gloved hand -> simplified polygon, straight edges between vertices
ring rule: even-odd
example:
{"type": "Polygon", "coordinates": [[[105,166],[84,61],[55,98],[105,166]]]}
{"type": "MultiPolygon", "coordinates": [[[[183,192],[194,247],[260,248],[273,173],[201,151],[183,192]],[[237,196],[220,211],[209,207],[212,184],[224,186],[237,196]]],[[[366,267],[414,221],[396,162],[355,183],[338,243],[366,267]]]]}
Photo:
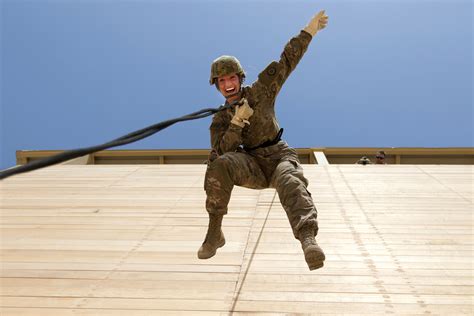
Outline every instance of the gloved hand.
{"type": "Polygon", "coordinates": [[[317,14],[313,17],[306,27],[303,30],[307,32],[313,36],[314,37],[318,31],[326,27],[326,26],[328,22],[328,17],[329,16],[325,15],[325,10],[322,10],[317,14]]]}
{"type": "Polygon", "coordinates": [[[240,100],[240,104],[235,107],[235,113],[231,121],[231,123],[239,126],[243,128],[246,124],[250,125],[249,124],[251,123],[247,120],[253,115],[254,111],[249,105],[246,99],[244,98],[240,100]]]}

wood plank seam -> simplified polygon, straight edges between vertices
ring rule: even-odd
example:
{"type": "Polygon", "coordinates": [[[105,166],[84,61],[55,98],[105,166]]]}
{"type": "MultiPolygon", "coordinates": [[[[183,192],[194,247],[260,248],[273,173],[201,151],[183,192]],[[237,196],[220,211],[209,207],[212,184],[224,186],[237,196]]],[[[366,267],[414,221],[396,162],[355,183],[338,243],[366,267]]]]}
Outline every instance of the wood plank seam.
{"type": "MultiPolygon", "coordinates": [[[[394,254],[392,250],[386,242],[382,234],[375,224],[367,214],[364,209],[362,203],[350,185],[340,167],[337,165],[337,169],[342,180],[345,185],[349,190],[353,198],[356,202],[360,210],[366,221],[372,228],[376,233],[377,237],[380,239],[382,244],[389,254],[392,260],[395,264],[397,268],[396,270],[400,275],[401,278],[406,284],[410,289],[411,293],[417,300],[417,304],[423,309],[425,314],[432,314],[432,311],[430,311],[426,303],[421,297],[416,288],[412,285],[408,276],[405,270],[402,265],[399,261],[394,254]]],[[[393,303],[390,297],[390,295],[382,284],[381,280],[375,284],[380,289],[379,293],[380,292],[387,303],[387,307],[391,307],[390,313],[393,313],[393,303]]],[[[378,274],[376,265],[374,259],[367,259],[376,274],[376,278],[378,278],[378,274]]],[[[366,253],[370,256],[369,252],[366,253]]]]}
{"type": "MultiPolygon", "coordinates": [[[[367,266],[367,270],[370,271],[371,275],[375,280],[374,285],[380,295],[382,295],[385,307],[386,307],[385,313],[389,314],[393,314],[393,303],[388,293],[388,292],[379,276],[375,261],[370,257],[370,253],[363,241],[360,234],[357,230],[354,224],[351,219],[348,215],[343,202],[335,186],[329,171],[326,168],[325,171],[328,177],[330,185],[332,189],[335,194],[336,201],[341,213],[342,218],[344,222],[348,227],[354,241],[357,245],[362,257],[366,258],[363,263],[367,266]]],[[[343,176],[338,166],[336,167],[339,172],[339,177],[343,176]]],[[[345,184],[348,188],[347,180],[343,178],[345,184]]],[[[360,205],[359,204],[359,208],[363,211],[360,205]]]]}
{"type": "MultiPolygon", "coordinates": [[[[247,265],[241,279],[242,272],[240,273],[239,278],[236,285],[236,290],[233,296],[233,301],[229,313],[232,316],[235,311],[235,309],[240,296],[241,291],[245,282],[250,267],[252,262],[255,255],[255,252],[259,244],[264,230],[271,210],[275,200],[277,192],[274,189],[272,200],[268,208],[267,213],[258,237],[253,248],[247,265]]],[[[252,234],[251,230],[250,230],[248,238],[250,238],[251,234],[252,234]]],[[[247,246],[249,243],[247,239],[247,246]]],[[[258,206],[258,201],[257,204],[258,206]]],[[[255,216],[254,219],[255,221],[255,216]]],[[[245,257],[245,252],[244,255],[245,257]]]]}

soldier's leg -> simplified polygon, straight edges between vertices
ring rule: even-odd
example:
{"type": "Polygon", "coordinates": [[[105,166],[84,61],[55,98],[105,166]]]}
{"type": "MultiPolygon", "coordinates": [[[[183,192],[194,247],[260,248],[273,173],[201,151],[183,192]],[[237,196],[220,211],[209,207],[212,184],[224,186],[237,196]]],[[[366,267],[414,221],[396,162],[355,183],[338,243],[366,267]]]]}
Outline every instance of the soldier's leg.
{"type": "Polygon", "coordinates": [[[206,259],[215,255],[217,248],[222,247],[225,243],[225,239],[221,229],[222,218],[227,212],[227,207],[234,185],[257,189],[262,189],[268,187],[266,178],[255,159],[246,153],[233,152],[224,154],[209,164],[206,173],[204,187],[207,195],[206,204],[206,208],[209,214],[209,225],[205,240],[198,252],[198,258],[202,259],[206,259]]]}
{"type": "Polygon", "coordinates": [[[310,194],[307,188],[308,182],[303,173],[303,169],[296,160],[286,160],[279,163],[274,172],[271,185],[276,188],[282,205],[287,215],[295,237],[300,240],[305,254],[305,258],[310,269],[311,270],[322,267],[325,256],[322,250],[317,244],[314,237],[316,236],[318,231],[317,212],[310,194]]]}

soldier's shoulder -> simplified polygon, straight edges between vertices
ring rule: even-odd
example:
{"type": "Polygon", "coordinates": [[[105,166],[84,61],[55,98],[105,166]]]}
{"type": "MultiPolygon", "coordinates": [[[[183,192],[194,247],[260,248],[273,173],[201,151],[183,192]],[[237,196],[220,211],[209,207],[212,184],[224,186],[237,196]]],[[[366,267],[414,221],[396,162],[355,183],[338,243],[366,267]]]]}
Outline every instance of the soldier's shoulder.
{"type": "Polygon", "coordinates": [[[252,86],[248,86],[248,85],[242,87],[242,97],[246,97],[245,98],[252,93],[252,89],[253,83],[252,86]]]}
{"type": "Polygon", "coordinates": [[[213,121],[215,120],[219,120],[225,117],[226,115],[226,111],[228,110],[220,110],[224,107],[222,105],[219,109],[220,111],[214,114],[213,117],[213,121]]]}
{"type": "Polygon", "coordinates": [[[265,83],[269,83],[275,80],[276,79],[283,68],[282,64],[276,61],[272,61],[271,63],[267,65],[265,69],[259,74],[258,78],[260,82],[265,83]]]}
{"type": "Polygon", "coordinates": [[[223,110],[214,114],[212,118],[211,128],[213,129],[216,128],[221,128],[226,125],[226,121],[228,121],[228,115],[229,117],[228,110],[223,110]]]}

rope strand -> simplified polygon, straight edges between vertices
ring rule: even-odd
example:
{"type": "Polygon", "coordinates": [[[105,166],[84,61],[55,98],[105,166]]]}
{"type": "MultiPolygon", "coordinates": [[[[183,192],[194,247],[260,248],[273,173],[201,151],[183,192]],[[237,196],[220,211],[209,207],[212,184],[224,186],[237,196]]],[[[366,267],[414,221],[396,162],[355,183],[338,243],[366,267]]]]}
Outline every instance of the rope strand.
{"type": "Polygon", "coordinates": [[[152,135],[178,122],[193,120],[203,118],[232,107],[240,101],[234,101],[232,103],[215,108],[206,108],[181,117],[167,120],[144,128],[130,133],[108,142],[94,146],[69,150],[46,158],[35,160],[27,164],[0,171],[0,180],[1,180],[14,175],[39,169],[79,157],[99,151],[114,147],[121,146],[143,139],[152,135]]]}

